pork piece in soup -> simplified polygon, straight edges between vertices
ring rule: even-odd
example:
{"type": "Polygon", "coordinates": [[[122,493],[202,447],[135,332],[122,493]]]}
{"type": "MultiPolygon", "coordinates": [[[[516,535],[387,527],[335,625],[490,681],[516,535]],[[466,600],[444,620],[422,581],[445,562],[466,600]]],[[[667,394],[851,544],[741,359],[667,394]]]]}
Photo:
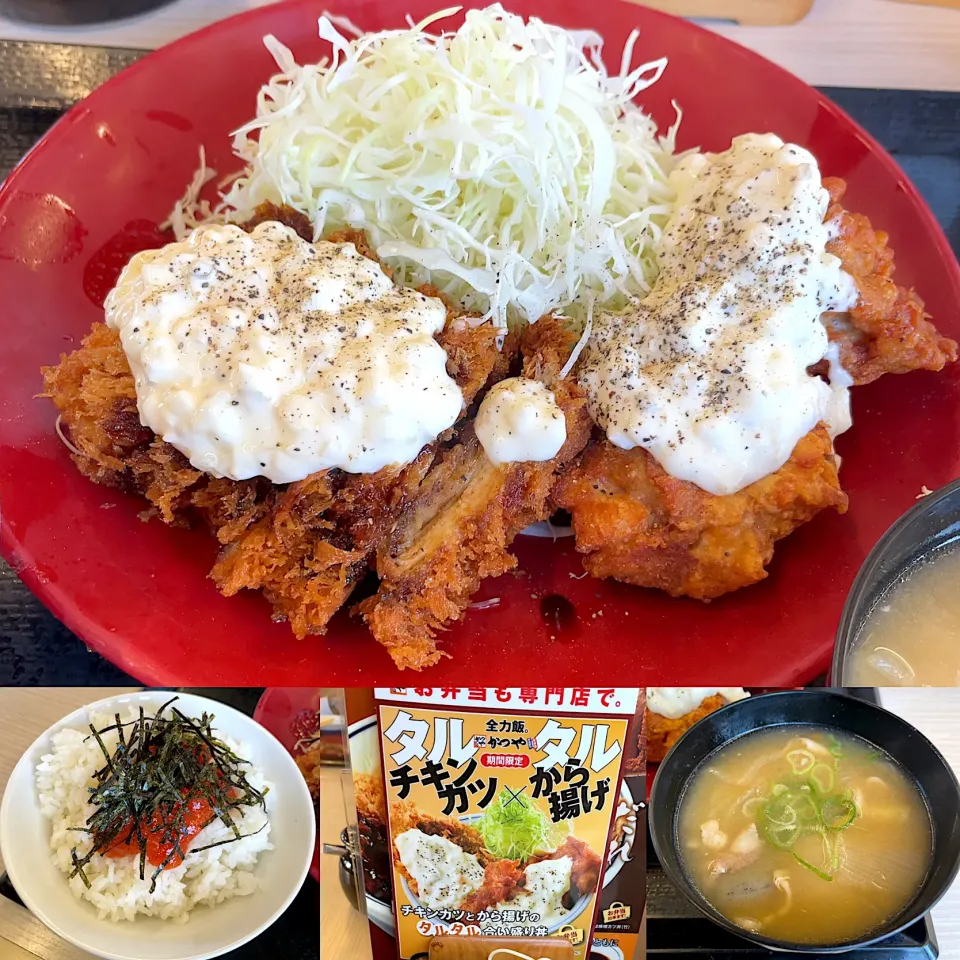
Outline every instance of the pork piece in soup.
{"type": "Polygon", "coordinates": [[[705,898],[734,924],[764,936],[791,943],[829,945],[865,937],[899,914],[913,899],[928,872],[932,853],[932,833],[929,812],[916,784],[888,755],[862,739],[823,728],[785,725],[743,735],[715,752],[695,774],[679,805],[678,838],[683,868],[705,898]]]}

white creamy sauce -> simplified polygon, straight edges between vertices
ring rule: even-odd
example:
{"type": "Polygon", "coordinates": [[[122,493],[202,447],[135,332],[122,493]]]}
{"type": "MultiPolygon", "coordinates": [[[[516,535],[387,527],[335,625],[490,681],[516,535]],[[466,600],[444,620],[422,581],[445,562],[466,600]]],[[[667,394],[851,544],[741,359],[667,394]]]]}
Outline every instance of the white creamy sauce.
{"type": "Polygon", "coordinates": [[[718,495],[734,492],[782,467],[799,439],[823,419],[835,430],[849,421],[844,387],[807,375],[807,368],[828,354],[828,338],[820,314],[849,309],[857,299],[855,283],[825,249],[832,227],[822,222],[829,202],[813,155],[772,135],[748,134],[734,139],[728,152],[687,156],[669,176],[678,198],[658,251],[660,274],[651,292],[638,307],[621,315],[602,314],[594,319],[594,332],[585,349],[578,378],[588,393],[592,415],[613,444],[628,449],[639,445],[649,451],[668,473],[718,495]]]}
{"type": "Polygon", "coordinates": [[[667,687],[665,688],[646,688],[646,706],[649,711],[665,718],[676,720],[697,709],[708,698],[720,695],[727,704],[748,698],[749,694],[741,687],[719,688],[703,688],[667,687]]]}
{"type": "Polygon", "coordinates": [[[526,867],[524,887],[509,903],[501,903],[494,909],[501,910],[509,909],[526,910],[539,915],[539,920],[533,923],[551,926],[560,922],[565,914],[569,912],[563,905],[562,899],[571,887],[572,857],[565,856],[554,860],[544,860],[526,867]]]}
{"type": "MultiPolygon", "coordinates": [[[[830,366],[828,375],[831,389],[823,419],[827,425],[832,439],[852,428],[852,416],[850,404],[850,388],[853,384],[853,379],[842,366],[839,354],[839,348],[837,342],[830,342],[824,356],[830,366]]],[[[839,456],[837,462],[839,466],[839,456]]]]}
{"type": "Polygon", "coordinates": [[[475,431],[488,459],[495,464],[526,461],[547,461],[556,456],[566,440],[565,418],[551,391],[542,383],[533,379],[518,377],[500,381],[491,388],[481,403],[475,421],[475,431]]]}
{"type": "Polygon", "coordinates": [[[105,302],[107,324],[118,330],[135,379],[141,421],[183,453],[198,470],[239,480],[262,474],[277,484],[299,480],[317,471],[337,467],[352,473],[372,473],[388,465],[407,463],[458,418],[464,398],[446,371],[446,353],[433,337],[445,326],[446,312],[443,302],[394,285],[378,264],[360,255],[353,244],[308,243],[280,223],[267,221],[248,234],[234,225],[197,228],[186,240],[135,255],[105,302]]]}
{"type": "Polygon", "coordinates": [[[434,909],[458,909],[464,900],[482,886],[485,871],[476,857],[444,837],[428,835],[417,829],[410,829],[396,836],[395,843],[401,862],[417,884],[419,901],[425,906],[434,909]]]}

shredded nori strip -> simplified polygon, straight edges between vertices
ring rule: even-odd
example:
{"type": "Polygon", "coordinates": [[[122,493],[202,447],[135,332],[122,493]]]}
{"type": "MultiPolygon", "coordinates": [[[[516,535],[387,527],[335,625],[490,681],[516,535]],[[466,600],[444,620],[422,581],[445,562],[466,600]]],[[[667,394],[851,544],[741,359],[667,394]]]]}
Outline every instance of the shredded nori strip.
{"type": "Polygon", "coordinates": [[[135,841],[139,852],[139,877],[145,879],[147,858],[147,833],[160,833],[160,843],[172,846],[162,863],[151,874],[150,893],[155,890],[157,878],[169,865],[181,862],[188,854],[220,846],[254,834],[242,834],[231,813],[256,805],[266,812],[265,793],[257,790],[249,782],[242,768],[250,765],[215,736],[211,727],[215,715],[204,713],[200,719],[189,718],[172,705],[180,698],[172,697],[151,717],[140,706],[138,719],[122,723],[118,712],[114,724],[98,729],[91,723],[89,739],[97,741],[106,764],[93,775],[97,784],[89,789],[90,801],[95,810],[80,830],[92,836],[92,847],[86,855],[79,857],[75,847],[71,852],[73,867],[70,877],[79,876],[87,888],[91,885],[83,870],[96,854],[105,853],[117,844],[135,841]],[[213,813],[196,832],[218,819],[234,833],[234,837],[187,851],[180,845],[186,835],[184,815],[192,800],[204,799],[213,813]],[[119,740],[111,753],[102,737],[115,731],[119,740]],[[152,831],[149,826],[157,819],[163,825],[152,831]]]}

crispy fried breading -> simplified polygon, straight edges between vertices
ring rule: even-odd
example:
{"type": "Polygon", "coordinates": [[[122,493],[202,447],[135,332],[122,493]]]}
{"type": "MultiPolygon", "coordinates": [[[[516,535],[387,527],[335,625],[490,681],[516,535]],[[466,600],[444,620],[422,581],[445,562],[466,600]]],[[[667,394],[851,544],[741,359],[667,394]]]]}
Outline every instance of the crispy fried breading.
{"type": "Polygon", "coordinates": [[[280,618],[286,619],[297,637],[320,633],[365,574],[371,552],[390,527],[394,513],[417,484],[431,461],[433,452],[427,451],[403,469],[387,468],[373,475],[345,475],[337,470],[314,475],[275,493],[273,511],[223,550],[210,574],[223,594],[230,597],[242,589],[261,590],[280,618]]]}
{"type": "Polygon", "coordinates": [[[519,892],[524,876],[518,861],[504,859],[489,861],[485,867],[483,884],[461,904],[460,909],[473,913],[491,909],[501,903],[507,903],[519,892]]]}
{"type": "Polygon", "coordinates": [[[602,866],[601,858],[585,841],[571,834],[565,838],[563,842],[557,849],[546,854],[537,855],[531,858],[527,865],[541,861],[558,859],[569,856],[572,860],[570,900],[564,902],[567,907],[571,907],[578,896],[587,894],[596,889],[599,883],[602,866]]]}
{"type": "Polygon", "coordinates": [[[377,595],[363,602],[359,607],[375,638],[387,648],[398,667],[419,669],[437,662],[443,654],[436,647],[437,634],[464,615],[471,599],[483,579],[499,575],[517,566],[515,557],[508,551],[514,539],[527,525],[547,518],[551,512],[550,495],[560,472],[585,446],[593,429],[581,390],[570,381],[553,381],[576,340],[558,324],[543,319],[523,333],[524,375],[541,377],[550,385],[566,420],[567,440],[558,454],[552,461],[493,464],[487,459],[471,425],[465,428],[458,443],[443,454],[423,482],[418,496],[406,508],[390,537],[377,554],[377,573],[382,579],[377,595]]]}
{"type": "Polygon", "coordinates": [[[58,366],[44,368],[45,392],[59,408],[67,435],[82,455],[72,454],[72,458],[82,473],[97,483],[139,493],[148,499],[165,522],[174,523],[180,515],[192,508],[200,511],[223,542],[227,542],[262,513],[271,486],[264,480],[236,482],[212,478],[193,468],[181,453],[140,424],[133,379],[117,332],[97,323],[76,351],[63,357],[58,366]]]}
{"type": "Polygon", "coordinates": [[[857,304],[846,314],[827,315],[824,319],[831,340],[838,343],[842,365],[857,385],[869,383],[886,373],[903,373],[918,369],[938,371],[957,358],[957,344],[939,333],[926,315],[923,302],[915,292],[897,285],[894,280],[894,255],[885,232],[874,230],[867,216],[847,211],[840,203],[846,189],[846,183],[838,178],[824,178],[823,185],[830,192],[831,203],[825,219],[837,223],[837,236],[826,246],[829,252],[840,258],[844,268],[856,280],[859,296],[857,304]]]}
{"type": "Polygon", "coordinates": [[[42,368],[46,396],[52,398],[63,414],[72,444],[81,451],[81,456],[74,455],[74,461],[84,474],[97,483],[129,489],[132,480],[127,473],[127,460],[134,451],[149,446],[155,435],[141,424],[136,401],[135,383],[117,333],[98,322],[84,339],[79,350],[62,356],[58,366],[42,368]]]}
{"type": "Polygon", "coordinates": [[[726,702],[722,695],[717,694],[704,699],[697,708],[676,719],[664,717],[647,709],[645,713],[645,721],[647,740],[647,763],[660,763],[677,740],[696,723],[709,714],[724,706],[726,702]]]}
{"type": "MultiPolygon", "coordinates": [[[[691,483],[672,478],[642,449],[622,450],[601,439],[585,453],[579,465],[566,474],[557,491],[556,503],[572,512],[578,552],[585,553],[584,566],[591,574],[664,590],[672,595],[708,600],[765,578],[775,543],[828,507],[844,512],[848,501],[838,482],[837,464],[826,428],[821,424],[799,441],[789,461],[781,469],[734,494],[722,497],[711,495],[691,483]]],[[[873,230],[867,217],[847,212],[839,203],[846,186],[842,180],[825,179],[832,200],[826,218],[837,222],[837,237],[827,246],[854,278],[861,295],[850,313],[824,316],[830,339],[838,342],[842,364],[857,384],[867,383],[888,372],[900,373],[915,369],[937,370],[956,358],[956,343],[939,335],[924,313],[921,299],[893,283],[893,254],[886,234],[873,230]]],[[[828,365],[825,361],[810,369],[812,374],[827,375],[828,365]]]]}
{"type": "Polygon", "coordinates": [[[765,578],[775,543],[828,507],[844,512],[848,501],[839,484],[836,459],[826,426],[821,423],[798,442],[789,460],[778,471],[727,497],[710,494],[692,483],[671,477],[642,447],[624,451],[602,439],[587,450],[578,466],[563,477],[554,496],[557,504],[571,512],[578,551],[585,554],[584,566],[591,574],[664,590],[669,594],[708,600],[765,578]]]}
{"type": "MultiPolygon", "coordinates": [[[[415,461],[401,468],[387,467],[377,473],[347,475],[335,470],[291,484],[278,498],[273,512],[223,551],[211,574],[219,589],[228,597],[243,589],[261,590],[279,616],[287,620],[297,637],[323,633],[331,617],[338,611],[367,571],[374,552],[390,532],[397,517],[418,492],[420,484],[435,459],[435,445],[424,449],[415,461]]],[[[459,384],[467,406],[490,379],[500,379],[509,361],[496,346],[497,331],[489,325],[472,325],[461,318],[452,317],[437,339],[449,352],[448,371],[459,384]]]]}
{"type": "MultiPolygon", "coordinates": [[[[80,471],[92,480],[144,495],[164,522],[185,524],[197,514],[208,523],[224,547],[210,575],[228,597],[242,589],[260,589],[273,606],[276,618],[287,620],[298,637],[321,633],[367,570],[374,552],[392,528],[396,516],[413,497],[434,459],[437,445],[426,448],[412,464],[371,475],[349,475],[337,470],[326,471],[281,488],[262,478],[243,481],[213,478],[193,468],[182,454],[140,424],[134,382],[117,332],[97,323],[76,352],[62,357],[59,365],[43,369],[46,392],[60,410],[65,433],[81,454],[72,456],[80,471]]],[[[484,387],[506,375],[517,344],[510,338],[504,350],[498,349],[499,330],[458,312],[445,300],[449,319],[437,338],[448,354],[448,371],[464,394],[464,413],[484,387]]],[[[280,220],[310,241],[313,233],[306,218],[292,210],[265,203],[244,226],[247,230],[266,220],[280,220]]],[[[330,235],[331,242],[353,242],[359,252],[376,260],[364,233],[346,230],[330,235]]],[[[428,295],[439,295],[433,288],[423,288],[428,295]]]]}
{"type": "Polygon", "coordinates": [[[356,807],[359,815],[386,825],[387,819],[385,790],[382,778],[379,774],[372,774],[353,772],[353,782],[356,807]]]}

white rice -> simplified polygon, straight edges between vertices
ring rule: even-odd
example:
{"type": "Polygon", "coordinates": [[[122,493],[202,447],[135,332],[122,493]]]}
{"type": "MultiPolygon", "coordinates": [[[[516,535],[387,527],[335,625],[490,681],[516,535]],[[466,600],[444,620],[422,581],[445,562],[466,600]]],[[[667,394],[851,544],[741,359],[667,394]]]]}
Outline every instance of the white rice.
{"type": "MultiPolygon", "coordinates": [[[[254,872],[260,853],[271,849],[269,817],[258,807],[250,807],[233,815],[242,833],[249,835],[224,845],[194,853],[189,850],[230,838],[234,833],[217,820],[197,835],[180,866],[165,870],[157,877],[155,890],[150,893],[152,867],[148,862],[140,880],[138,856],[112,858],[96,854],[83,870],[91,886],[87,888],[79,875],[67,880],[75,897],[89,901],[97,910],[99,919],[134,920],[139,913],[185,923],[195,905],[214,905],[229,898],[252,894],[261,886],[254,872]]],[[[94,773],[104,765],[103,755],[95,740],[89,737],[90,729],[64,729],[51,738],[52,752],[43,756],[35,771],[41,812],[52,822],[50,845],[54,864],[67,876],[73,871],[72,849],[82,858],[92,847],[90,836],[70,828],[84,827],[96,808],[89,803],[89,789],[95,785],[94,773]]],[[[243,768],[251,786],[262,793],[271,787],[254,766],[243,768]]],[[[252,755],[249,746],[220,733],[219,738],[240,758],[247,759],[252,755]]],[[[113,716],[91,715],[90,720],[99,730],[114,723],[113,716]]],[[[136,720],[139,712],[130,707],[120,716],[124,722],[136,720]]],[[[117,742],[116,732],[102,737],[109,751],[117,742]]],[[[269,812],[271,796],[268,792],[266,799],[269,812]]]]}

